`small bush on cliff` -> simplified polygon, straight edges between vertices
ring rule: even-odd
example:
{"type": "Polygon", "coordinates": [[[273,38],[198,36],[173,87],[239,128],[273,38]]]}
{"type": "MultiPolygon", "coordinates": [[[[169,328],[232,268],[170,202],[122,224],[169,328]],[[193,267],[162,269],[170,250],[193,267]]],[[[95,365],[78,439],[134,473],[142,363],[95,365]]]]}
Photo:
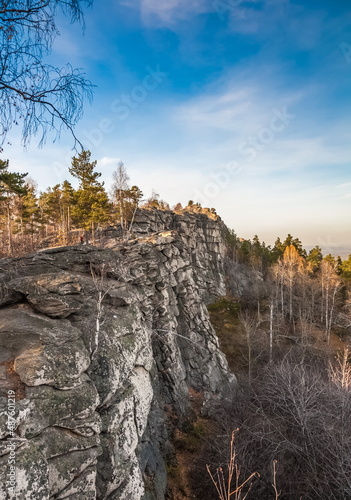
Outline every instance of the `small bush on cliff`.
{"type": "Polygon", "coordinates": [[[208,308],[209,312],[215,312],[224,311],[228,313],[230,315],[234,317],[237,317],[240,309],[240,304],[232,299],[225,297],[220,297],[217,301],[212,303],[213,304],[208,305],[208,308]]]}

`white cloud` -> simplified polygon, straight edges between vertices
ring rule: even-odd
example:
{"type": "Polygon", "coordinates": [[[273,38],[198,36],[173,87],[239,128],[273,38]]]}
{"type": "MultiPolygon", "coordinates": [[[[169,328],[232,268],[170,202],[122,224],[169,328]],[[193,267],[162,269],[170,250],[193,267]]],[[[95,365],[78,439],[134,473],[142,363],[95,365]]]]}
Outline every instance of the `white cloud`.
{"type": "Polygon", "coordinates": [[[113,165],[117,166],[118,162],[122,161],[121,160],[120,158],[110,157],[102,157],[102,158],[98,160],[98,165],[103,167],[113,165]]]}
{"type": "MultiPolygon", "coordinates": [[[[284,236],[289,232],[302,238],[305,243],[312,243],[329,237],[339,244],[351,240],[348,228],[350,177],[345,175],[345,165],[349,165],[349,126],[334,114],[327,120],[322,116],[325,110],[318,100],[321,84],[300,90],[282,74],[282,68],[272,64],[264,66],[256,57],[256,63],[245,61],[245,65],[225,74],[192,97],[174,96],[167,101],[162,95],[148,107],[144,105],[136,108],[115,134],[106,135],[102,144],[94,149],[93,157],[98,159],[98,168],[108,188],[111,176],[121,156],[126,165],[132,184],[136,184],[143,190],[145,199],[154,189],[171,204],[196,198],[196,192],[203,192],[205,187],[229,162],[239,161],[242,169],[230,179],[230,183],[218,191],[217,195],[209,199],[208,204],[215,207],[224,220],[242,236],[251,237],[256,233],[268,242],[279,234],[284,236]],[[269,126],[273,108],[285,109],[296,116],[281,133],[276,133],[265,147],[258,150],[255,160],[251,162],[237,150],[240,143],[258,135],[262,129],[269,126]]],[[[46,158],[47,148],[38,156],[32,151],[25,163],[33,177],[49,186],[68,177],[67,168],[74,153],[69,150],[65,152],[56,145],[46,158]],[[52,158],[58,158],[65,168],[55,169],[52,158]]],[[[189,2],[184,11],[178,8],[183,2],[174,0],[165,5],[143,0],[145,12],[165,20],[189,13],[189,9],[197,10],[198,2],[189,2]]],[[[18,163],[10,163],[16,170],[18,163]]]]}
{"type": "Polygon", "coordinates": [[[172,110],[173,118],[189,130],[200,131],[201,135],[205,129],[212,132],[225,131],[232,133],[232,137],[243,140],[246,135],[258,133],[260,128],[269,126],[269,122],[275,109],[281,110],[286,109],[290,114],[294,114],[297,105],[314,93],[317,89],[305,86],[304,90],[284,88],[281,80],[282,68],[271,65],[268,70],[266,65],[254,60],[250,63],[246,61],[244,65],[236,67],[235,71],[231,70],[224,73],[222,77],[208,86],[203,88],[202,93],[183,102],[172,110]]]}
{"type": "Polygon", "coordinates": [[[266,37],[268,33],[275,33],[278,45],[287,38],[292,37],[298,47],[304,50],[312,50],[318,46],[325,22],[325,12],[315,10],[313,14],[308,14],[306,8],[300,5],[293,4],[288,0],[266,0],[258,1],[254,0],[244,1],[238,1],[231,2],[225,2],[221,5],[227,5],[223,13],[221,17],[224,18],[224,12],[230,19],[230,24],[232,31],[246,35],[255,35],[266,37]],[[259,3],[259,9],[255,4],[259,3]]]}
{"type": "Polygon", "coordinates": [[[175,113],[175,118],[189,127],[202,128],[212,128],[231,131],[239,129],[238,121],[248,114],[253,104],[252,99],[254,91],[250,89],[234,89],[223,92],[220,92],[214,95],[206,95],[185,103],[178,108],[175,113]]]}
{"type": "Polygon", "coordinates": [[[137,2],[134,0],[126,0],[122,3],[126,6],[133,8],[138,7],[140,10],[143,21],[148,24],[163,24],[171,26],[177,21],[188,18],[189,16],[212,11],[214,6],[215,0],[138,0],[137,2]]]}
{"type": "Polygon", "coordinates": [[[256,233],[270,243],[279,234],[284,236],[289,232],[298,236],[308,245],[329,237],[338,244],[347,242],[351,236],[350,231],[344,231],[348,227],[347,210],[349,183],[346,177],[344,184],[338,176],[338,167],[342,173],[349,160],[348,128],[338,119],[328,121],[327,125],[319,119],[319,110],[310,105],[310,96],[317,93],[319,88],[310,88],[300,91],[281,85],[277,78],[263,76],[257,81],[257,74],[261,69],[257,67],[243,74],[227,75],[194,97],[182,101],[178,104],[162,104],[162,109],[155,116],[155,123],[162,123],[162,131],[158,141],[157,153],[148,145],[144,145],[144,154],[133,155],[126,162],[137,182],[147,195],[154,187],[169,203],[186,202],[201,195],[230,161],[239,161],[241,168],[225,186],[213,189],[214,196],[207,197],[205,204],[216,207],[217,211],[231,227],[244,237],[251,237],[256,233]],[[238,145],[252,136],[257,136],[263,128],[269,126],[273,108],[284,109],[295,116],[281,133],[277,133],[257,154],[255,160],[250,162],[238,152],[238,145]]]}

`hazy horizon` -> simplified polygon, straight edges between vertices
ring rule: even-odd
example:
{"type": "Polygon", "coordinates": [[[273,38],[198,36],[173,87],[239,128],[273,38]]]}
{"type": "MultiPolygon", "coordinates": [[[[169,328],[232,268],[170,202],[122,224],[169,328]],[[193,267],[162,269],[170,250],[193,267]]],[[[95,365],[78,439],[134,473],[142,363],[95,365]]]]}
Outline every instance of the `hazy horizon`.
{"type": "MultiPolygon", "coordinates": [[[[48,59],[53,65],[62,66],[68,62],[83,69],[96,86],[92,106],[86,105],[84,115],[76,129],[76,134],[98,162],[98,167],[107,186],[119,160],[123,160],[131,179],[149,198],[153,188],[171,205],[192,199],[215,209],[228,226],[247,239],[257,233],[262,240],[272,243],[278,235],[292,234],[308,245],[327,247],[351,245],[350,93],[351,59],[350,10],[347,4],[324,0],[307,4],[290,0],[168,0],[108,0],[85,11],[86,28],[84,36],[79,26],[70,24],[63,17],[59,19],[60,34],[48,59]]],[[[10,170],[28,172],[42,190],[67,179],[73,143],[69,134],[62,134],[60,142],[52,142],[52,135],[41,150],[35,137],[25,153],[20,144],[20,129],[11,130],[1,158],[10,160],[10,170]]]]}

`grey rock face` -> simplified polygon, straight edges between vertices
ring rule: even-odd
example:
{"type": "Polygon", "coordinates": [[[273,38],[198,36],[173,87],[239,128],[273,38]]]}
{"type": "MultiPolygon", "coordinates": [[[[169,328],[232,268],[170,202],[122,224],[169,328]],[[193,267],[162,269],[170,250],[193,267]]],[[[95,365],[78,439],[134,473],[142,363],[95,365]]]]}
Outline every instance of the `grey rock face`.
{"type": "MultiPolygon", "coordinates": [[[[181,421],[191,412],[191,388],[203,394],[203,412],[209,412],[224,395],[235,386],[235,377],[229,372],[225,356],[219,351],[217,338],[211,326],[205,304],[216,296],[225,294],[223,224],[202,214],[176,215],[170,212],[141,212],[137,215],[135,226],[139,241],[123,244],[111,239],[105,249],[84,246],[47,249],[20,259],[2,262],[0,280],[0,363],[1,385],[0,418],[0,476],[8,478],[12,446],[15,446],[16,499],[75,499],[164,500],[166,487],[166,457],[172,450],[171,439],[172,425],[167,416],[170,411],[181,421]],[[16,398],[11,435],[9,396],[14,393],[16,398]]],[[[10,484],[3,480],[0,484],[0,498],[12,498],[10,484]]]]}

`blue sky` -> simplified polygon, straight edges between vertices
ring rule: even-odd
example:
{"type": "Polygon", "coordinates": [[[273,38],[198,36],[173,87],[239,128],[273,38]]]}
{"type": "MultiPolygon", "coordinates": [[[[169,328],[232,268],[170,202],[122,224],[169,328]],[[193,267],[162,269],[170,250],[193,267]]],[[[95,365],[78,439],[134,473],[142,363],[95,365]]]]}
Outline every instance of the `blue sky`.
{"type": "MultiPolygon", "coordinates": [[[[153,188],[172,205],[179,201],[184,204],[190,199],[215,208],[227,224],[240,236],[250,238],[256,233],[268,243],[289,232],[301,238],[306,245],[319,244],[326,249],[339,245],[351,245],[351,91],[351,12],[346,1],[231,0],[95,0],[93,8],[86,11],[86,28],[84,36],[79,27],[59,19],[60,33],[50,58],[57,66],[68,62],[83,69],[96,86],[93,104],[86,106],[84,115],[75,132],[96,160],[107,186],[119,160],[124,161],[133,184],[137,184],[148,198],[153,188]]],[[[48,141],[39,151],[35,137],[25,153],[21,148],[15,131],[11,135],[12,145],[3,152],[14,170],[29,171],[41,190],[69,178],[68,169],[72,155],[72,141],[68,134],[62,134],[60,142],[48,141]]]]}

